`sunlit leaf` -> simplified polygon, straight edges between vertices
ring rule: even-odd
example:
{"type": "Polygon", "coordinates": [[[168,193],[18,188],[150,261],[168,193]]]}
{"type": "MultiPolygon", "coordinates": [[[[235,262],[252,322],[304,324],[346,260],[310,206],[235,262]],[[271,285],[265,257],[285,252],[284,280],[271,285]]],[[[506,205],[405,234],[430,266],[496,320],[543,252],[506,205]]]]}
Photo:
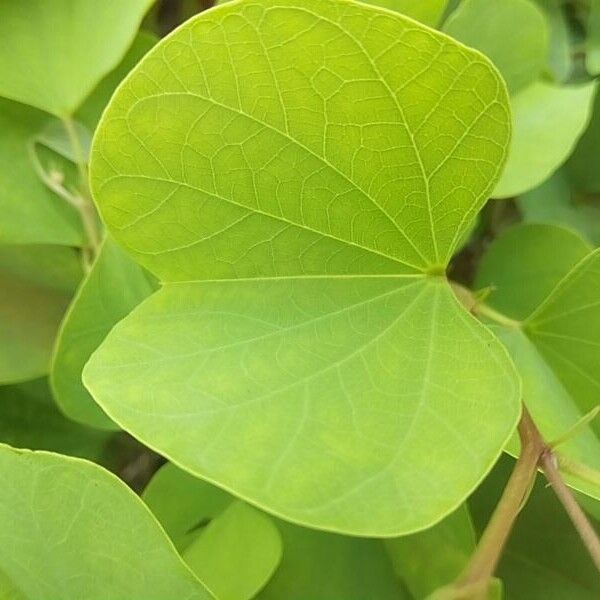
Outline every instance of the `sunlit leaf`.
{"type": "MultiPolygon", "coordinates": [[[[527,502],[519,515],[517,524],[508,542],[498,572],[504,583],[507,600],[591,600],[600,596],[600,579],[596,570],[573,526],[552,491],[540,476],[527,502]]],[[[477,529],[481,531],[485,526],[508,478],[513,461],[506,457],[498,466],[470,500],[470,505],[477,529]]]]}
{"type": "Polygon", "coordinates": [[[39,377],[47,373],[49,369],[53,342],[61,320],[81,275],[79,255],[72,249],[63,246],[35,246],[0,246],[0,336],[0,384],[11,383],[39,377]]]}
{"type": "Polygon", "coordinates": [[[143,498],[175,544],[189,566],[207,585],[220,600],[248,600],[256,595],[272,576],[280,561],[282,549],[280,535],[272,520],[266,515],[213,486],[189,475],[168,463],[157,472],[144,492],[143,498]]]}
{"type": "Polygon", "coordinates": [[[111,331],[84,371],[84,381],[100,405],[120,426],[187,469],[278,515],[320,528],[366,535],[396,535],[422,529],[453,511],[488,471],[518,419],[519,384],[501,345],[460,307],[440,273],[494,184],[504,159],[509,133],[506,93],[497,73],[483,57],[400,15],[343,1],[270,1],[226,4],[189,22],[148,54],[113,98],[97,132],[92,158],[92,188],[110,231],[139,262],[155,272],[166,285],[111,331]]]}
{"type": "Polygon", "coordinates": [[[535,187],[548,178],[570,155],[587,126],[591,115],[596,87],[594,82],[578,85],[560,87],[541,81],[531,85],[511,98],[514,124],[513,135],[508,161],[499,183],[493,193],[494,197],[509,197],[518,195],[535,187]]]}
{"type": "Polygon", "coordinates": [[[113,429],[117,427],[103,412],[84,387],[81,378],[83,368],[93,351],[97,348],[114,325],[123,318],[152,292],[152,286],[141,268],[108,238],[102,245],[97,259],[81,285],[64,319],[56,341],[51,374],[52,387],[58,404],[66,415],[75,420],[94,427],[113,429]]]}
{"type": "Polygon", "coordinates": [[[43,452],[31,452],[0,445],[0,569],[9,583],[24,599],[81,598],[88,600],[164,600],[168,598],[209,599],[210,595],[184,564],[150,512],[133,492],[112,474],[90,462],[43,452]]]}
{"type": "Polygon", "coordinates": [[[71,116],[100,80],[119,63],[132,41],[141,20],[153,0],[129,0],[125,3],[114,0],[99,2],[92,0],[29,0],[18,2],[0,2],[0,96],[31,105],[61,117],[71,116]]]}
{"type": "Polygon", "coordinates": [[[437,589],[453,581],[462,573],[475,549],[475,534],[467,506],[463,505],[459,509],[431,528],[416,534],[386,540],[385,545],[397,573],[404,582],[415,600],[423,599],[437,589]]]}
{"type": "Polygon", "coordinates": [[[0,244],[26,244],[30,243],[72,245],[82,245],[83,235],[78,214],[69,204],[46,188],[34,171],[30,158],[28,146],[33,138],[44,126],[49,117],[35,109],[0,98],[0,212],[2,216],[0,220],[0,244]]]}
{"type": "Polygon", "coordinates": [[[543,13],[537,5],[529,0],[463,0],[444,25],[444,31],[453,37],[472,47],[476,48],[488,56],[499,69],[506,81],[512,95],[537,80],[545,65],[549,39],[548,25],[543,13]]]}

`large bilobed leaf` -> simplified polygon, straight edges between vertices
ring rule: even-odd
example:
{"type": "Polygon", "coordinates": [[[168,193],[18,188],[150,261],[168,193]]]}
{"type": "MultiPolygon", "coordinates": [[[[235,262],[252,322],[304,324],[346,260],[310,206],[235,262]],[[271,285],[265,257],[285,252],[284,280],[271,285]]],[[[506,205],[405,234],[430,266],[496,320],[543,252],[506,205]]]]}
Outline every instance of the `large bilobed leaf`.
{"type": "Polygon", "coordinates": [[[534,223],[541,223],[566,226],[576,231],[588,241],[596,246],[600,246],[600,203],[597,199],[589,198],[579,195],[570,187],[569,182],[563,170],[560,170],[544,183],[517,199],[517,203],[525,222],[534,223]]]}
{"type": "Polygon", "coordinates": [[[188,470],[273,513],[316,527],[359,534],[396,535],[424,528],[453,511],[488,471],[519,418],[519,383],[501,345],[458,304],[440,273],[494,184],[504,160],[510,130],[506,94],[500,77],[483,56],[394,13],[344,1],[269,0],[230,3],[199,16],[151,50],[119,89],[100,123],[92,153],[92,191],[109,229],[128,251],[166,284],[115,328],[84,369],[84,382],[103,409],[122,427],[188,470]]]}
{"type": "Polygon", "coordinates": [[[104,461],[110,434],[83,427],[65,418],[55,406],[46,379],[41,379],[17,385],[0,387],[0,442],[17,447],[22,447],[38,450],[46,450],[89,459],[97,462],[104,461]]]}
{"type": "Polygon", "coordinates": [[[86,461],[45,452],[33,452],[0,445],[0,568],[9,583],[27,600],[58,598],[84,598],[88,600],[162,600],[166,598],[207,599],[213,598],[183,563],[165,534],[144,504],[125,484],[103,468],[86,461]]]}
{"type": "Polygon", "coordinates": [[[130,0],[125,3],[114,0],[99,2],[92,0],[27,0],[19,2],[1,2],[0,7],[0,96],[31,105],[60,117],[71,116],[100,80],[119,63],[133,39],[139,25],[152,0],[130,0]]]}
{"type": "Polygon", "coordinates": [[[494,241],[479,263],[475,286],[480,289],[491,286],[493,290],[490,301],[494,308],[514,319],[521,320],[526,319],[548,295],[563,276],[592,250],[590,244],[573,231],[555,225],[535,224],[523,224],[510,228],[494,241]]]}
{"type": "Polygon", "coordinates": [[[537,186],[545,180],[562,165],[572,152],[588,124],[591,116],[596,85],[594,82],[573,86],[558,86],[540,81],[531,85],[511,98],[514,125],[512,142],[506,167],[493,195],[501,198],[519,195],[537,186]]]}
{"type": "Polygon", "coordinates": [[[361,0],[365,3],[396,11],[419,21],[432,27],[437,26],[448,3],[448,0],[361,0]]]}
{"type": "Polygon", "coordinates": [[[475,534],[467,506],[463,505],[459,509],[431,528],[416,534],[385,540],[385,545],[397,573],[405,583],[413,598],[419,600],[427,597],[437,589],[455,580],[465,569],[476,545],[475,534]]]}
{"type": "Polygon", "coordinates": [[[78,255],[73,249],[61,246],[8,246],[0,246],[0,345],[0,384],[12,383],[40,377],[48,372],[53,344],[60,322],[82,273],[78,255]]]}
{"type": "Polygon", "coordinates": [[[225,492],[191,476],[171,464],[167,464],[158,471],[144,491],[143,499],[163,526],[188,565],[213,592],[219,600],[248,600],[256,595],[272,576],[280,561],[282,549],[279,532],[270,518],[247,504],[236,500],[225,492]]]}
{"type": "MultiPolygon", "coordinates": [[[[517,524],[509,540],[499,567],[498,574],[504,582],[507,600],[591,600],[600,596],[600,578],[577,533],[551,489],[542,478],[539,478],[518,518],[517,524]]],[[[481,532],[487,524],[497,501],[504,488],[514,462],[506,456],[469,501],[476,528],[481,532]]]]}
{"type": "Polygon", "coordinates": [[[507,83],[511,95],[523,89],[538,79],[545,65],[549,39],[548,27],[544,14],[537,5],[529,0],[464,0],[450,16],[444,25],[444,31],[453,37],[472,47],[476,48],[488,56],[499,69],[507,83]]]}
{"type": "Polygon", "coordinates": [[[598,169],[597,158],[600,153],[600,94],[596,94],[591,119],[587,128],[581,137],[572,155],[566,164],[566,169],[570,179],[575,188],[584,192],[600,193],[600,169],[598,169]]]}
{"type": "Polygon", "coordinates": [[[590,10],[588,24],[586,51],[586,68],[591,75],[596,75],[600,73],[600,0],[591,0],[590,5],[590,10]]]}
{"type": "Polygon", "coordinates": [[[45,244],[82,245],[83,235],[78,214],[71,206],[48,190],[38,177],[33,169],[29,154],[28,145],[33,137],[43,128],[48,117],[37,110],[8,100],[0,99],[0,191],[0,244],[27,244],[34,243],[45,244]]]}
{"type": "MultiPolygon", "coordinates": [[[[490,297],[490,305],[524,321],[512,327],[495,326],[494,331],[509,350],[523,382],[523,398],[545,439],[550,442],[563,436],[588,412],[598,404],[598,390],[597,365],[600,360],[598,345],[600,278],[594,274],[598,261],[598,252],[585,253],[586,244],[576,235],[552,226],[525,225],[516,228],[497,241],[490,249],[491,258],[482,260],[482,271],[475,282],[481,285],[495,281],[498,291],[490,297]],[[523,279],[521,284],[506,276],[509,266],[512,270],[518,263],[523,279]],[[538,303],[532,314],[528,315],[534,302],[538,303]],[[584,258],[576,260],[584,252],[584,258]]],[[[577,435],[562,443],[558,449],[561,456],[593,469],[600,469],[600,442],[592,427],[584,427],[577,435]]],[[[572,487],[600,499],[600,490],[594,481],[565,469],[565,478],[572,487]]],[[[518,453],[518,442],[515,435],[508,448],[512,454],[518,453]]]]}
{"type": "Polygon", "coordinates": [[[63,412],[74,420],[90,426],[106,429],[118,428],[104,413],[85,389],[81,380],[82,370],[94,350],[99,346],[113,326],[135,308],[153,289],[148,278],[140,267],[108,237],[102,244],[98,256],[75,296],[63,321],[56,341],[51,372],[52,388],[57,402],[63,412]]]}

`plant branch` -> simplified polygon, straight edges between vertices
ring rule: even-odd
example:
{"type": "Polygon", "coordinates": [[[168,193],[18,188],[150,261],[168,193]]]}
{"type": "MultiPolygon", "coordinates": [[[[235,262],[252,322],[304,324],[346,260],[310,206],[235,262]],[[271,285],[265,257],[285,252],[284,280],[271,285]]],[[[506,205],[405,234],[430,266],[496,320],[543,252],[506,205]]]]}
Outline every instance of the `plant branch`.
{"type": "Polygon", "coordinates": [[[486,582],[490,581],[494,574],[515,521],[535,479],[539,459],[543,449],[541,441],[532,427],[533,423],[524,407],[518,430],[521,441],[521,452],[501,498],[466,569],[456,582],[455,586],[468,589],[482,589],[482,594],[486,594],[486,582]]]}
{"type": "Polygon", "coordinates": [[[580,537],[587,549],[598,570],[600,571],[600,540],[585,514],[574,497],[571,491],[564,482],[558,470],[558,461],[550,448],[545,448],[541,455],[540,462],[545,475],[572,522],[580,537]]]}

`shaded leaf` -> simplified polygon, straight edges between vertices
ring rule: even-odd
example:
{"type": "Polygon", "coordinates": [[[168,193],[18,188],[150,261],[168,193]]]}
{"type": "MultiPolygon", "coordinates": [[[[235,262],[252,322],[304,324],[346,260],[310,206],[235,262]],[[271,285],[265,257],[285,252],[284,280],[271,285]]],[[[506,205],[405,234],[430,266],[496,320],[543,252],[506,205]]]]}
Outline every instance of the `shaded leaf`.
{"type": "Polygon", "coordinates": [[[55,345],[51,374],[52,388],[57,402],[63,412],[74,420],[94,427],[115,429],[116,425],[108,418],[85,389],[81,380],[82,369],[92,353],[100,344],[114,325],[132,311],[153,289],[147,277],[139,266],[130,259],[111,239],[107,238],[100,248],[98,256],[77,292],[62,323],[55,345]]]}
{"type": "Polygon", "coordinates": [[[590,8],[589,17],[587,25],[586,56],[586,68],[591,75],[598,75],[600,72],[600,2],[597,0],[590,0],[590,8]]]}
{"type": "Polygon", "coordinates": [[[1,2],[0,7],[0,96],[34,106],[60,117],[71,116],[100,80],[118,64],[130,44],[141,21],[152,0],[130,0],[125,4],[112,0],[97,2],[93,0],[55,0],[50,3],[44,0],[29,0],[25,2],[1,2]]]}
{"type": "Polygon", "coordinates": [[[12,383],[40,377],[48,372],[53,344],[60,323],[81,273],[80,260],[77,252],[70,248],[58,246],[28,246],[0,246],[0,343],[0,384],[12,383]]]}

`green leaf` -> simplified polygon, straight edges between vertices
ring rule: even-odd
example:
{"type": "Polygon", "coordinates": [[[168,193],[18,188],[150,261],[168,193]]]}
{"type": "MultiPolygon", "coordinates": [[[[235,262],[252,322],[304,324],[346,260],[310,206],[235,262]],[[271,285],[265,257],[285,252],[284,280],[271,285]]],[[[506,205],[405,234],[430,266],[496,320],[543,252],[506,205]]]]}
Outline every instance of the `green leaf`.
{"type": "Polygon", "coordinates": [[[43,452],[32,452],[1,445],[0,450],[0,550],[0,570],[23,599],[55,598],[85,598],[89,600],[162,600],[168,598],[210,599],[210,595],[183,563],[154,518],[137,496],[121,481],[104,469],[86,461],[43,452]]]}
{"type": "Polygon", "coordinates": [[[361,0],[365,3],[396,11],[432,27],[437,26],[448,4],[448,0],[361,0]]]}
{"type": "Polygon", "coordinates": [[[542,223],[569,227],[576,231],[588,241],[596,246],[600,246],[600,203],[580,196],[571,188],[563,170],[556,173],[548,180],[536,188],[521,196],[517,201],[518,206],[525,222],[534,223],[542,223]]]}
{"type": "Polygon", "coordinates": [[[475,549],[475,534],[467,506],[463,505],[459,509],[431,528],[417,534],[386,540],[385,545],[398,575],[406,584],[413,597],[418,600],[426,597],[438,588],[452,582],[462,573],[475,549]]]}
{"type": "Polygon", "coordinates": [[[272,520],[264,514],[244,503],[237,501],[224,491],[192,477],[171,464],[167,464],[158,471],[144,492],[143,498],[165,529],[190,567],[221,600],[248,600],[256,595],[272,576],[281,559],[282,545],[279,533],[272,520]]]}
{"type": "Polygon", "coordinates": [[[566,13],[564,9],[564,2],[561,0],[536,0],[536,3],[544,13],[549,27],[549,49],[547,59],[547,69],[555,82],[564,82],[568,79],[573,67],[572,63],[569,24],[566,17],[566,13]]]}
{"type": "MultiPolygon", "coordinates": [[[[255,549],[260,540],[242,534],[244,515],[260,516],[280,530],[284,541],[282,562],[266,587],[257,597],[263,600],[273,599],[300,600],[323,598],[330,600],[400,600],[404,597],[395,578],[390,562],[379,541],[345,537],[306,530],[281,521],[275,521],[235,499],[227,493],[182,471],[172,464],[167,464],[155,474],[143,494],[143,498],[178,548],[189,559],[188,549],[195,539],[202,540],[208,527],[213,523],[217,524],[225,517],[231,538],[210,535],[210,541],[217,551],[245,552],[245,561],[253,560],[252,551],[259,557],[261,552],[255,549]],[[239,516],[234,519],[225,514],[231,509],[239,516]]],[[[238,564],[225,556],[220,565],[222,572],[220,586],[226,585],[232,579],[240,580],[241,570],[248,567],[238,564]]],[[[265,571],[265,582],[273,574],[265,571]]],[[[276,566],[279,561],[279,554],[276,562],[264,563],[276,566]]],[[[264,533],[271,534],[262,527],[264,533]]]]}
{"type": "Polygon", "coordinates": [[[166,285],[109,333],[84,370],[84,382],[102,408],[127,431],[192,472],[275,514],[315,527],[364,535],[396,535],[423,529],[455,510],[490,468],[519,418],[519,384],[502,346],[460,306],[440,273],[495,183],[505,155],[510,130],[506,93],[498,74],[483,57],[400,15],[339,0],[268,0],[258,5],[248,2],[231,3],[196,17],[149,52],[114,96],[96,134],[91,164],[93,193],[110,231],[139,262],[157,274],[166,285]],[[448,343],[461,347],[461,353],[448,353],[448,343]]]}
{"type": "Polygon", "coordinates": [[[596,87],[595,82],[578,85],[560,87],[540,81],[531,85],[511,98],[514,124],[512,141],[507,164],[493,195],[501,198],[519,195],[535,187],[544,181],[569,157],[587,126],[591,115],[596,87]]]}
{"type": "MultiPolygon", "coordinates": [[[[499,290],[489,298],[492,306],[524,321],[511,327],[496,326],[494,331],[509,350],[523,382],[523,398],[545,439],[550,442],[563,436],[587,413],[598,404],[598,381],[595,367],[600,360],[597,342],[600,323],[600,304],[596,301],[599,294],[600,277],[594,273],[600,260],[598,252],[586,253],[586,244],[575,234],[550,225],[524,225],[513,229],[495,242],[482,262],[482,270],[476,283],[495,282],[499,290]]],[[[562,456],[592,469],[600,469],[600,442],[590,426],[581,429],[576,436],[558,446],[557,452],[562,456]]],[[[600,488],[596,480],[565,469],[565,479],[575,488],[600,499],[600,488]]],[[[509,446],[510,453],[517,454],[519,446],[515,435],[509,446]]]]}
{"type": "Polygon", "coordinates": [[[41,379],[18,385],[0,387],[0,442],[17,447],[24,447],[37,450],[47,450],[85,458],[99,462],[104,459],[109,439],[109,434],[78,425],[67,419],[58,411],[54,404],[46,379],[41,379]]]}
{"type": "Polygon", "coordinates": [[[75,421],[95,427],[114,430],[117,426],[108,418],[85,389],[81,380],[82,370],[92,353],[100,344],[114,325],[132,311],[153,289],[147,277],[139,266],[130,259],[111,239],[107,238],[100,248],[99,254],[90,271],[83,281],[62,323],[55,345],[51,374],[52,388],[57,402],[63,412],[75,421]]]}
{"type": "MultiPolygon", "coordinates": [[[[587,554],[581,541],[562,507],[554,495],[553,490],[547,487],[543,478],[539,477],[510,537],[497,574],[504,582],[507,600],[590,600],[600,595],[600,579],[597,571],[587,554]]],[[[507,457],[498,466],[470,500],[470,506],[477,529],[482,532],[508,479],[513,461],[507,457]]]]}
{"type": "Polygon", "coordinates": [[[112,95],[119,84],[141,59],[156,43],[159,39],[153,34],[142,31],[137,34],[124,57],[117,67],[102,79],[78,110],[76,114],[77,119],[83,123],[92,131],[96,128],[97,124],[104,109],[107,105],[112,95]]]}
{"type": "Polygon", "coordinates": [[[152,0],[130,0],[126,3],[89,0],[28,0],[28,2],[1,2],[0,7],[0,95],[41,109],[60,117],[72,115],[100,80],[114,68],[122,58],[152,0]]]}
{"type": "MultiPolygon", "coordinates": [[[[40,144],[50,149],[71,162],[76,163],[79,157],[75,153],[72,143],[64,124],[60,119],[50,119],[42,129],[33,139],[36,144],[40,144]]],[[[91,136],[87,128],[77,121],[73,121],[73,128],[83,154],[83,158],[87,161],[89,160],[89,152],[91,144],[91,136]]]]}
{"type": "Polygon", "coordinates": [[[549,32],[544,14],[536,4],[527,0],[463,0],[457,9],[450,15],[443,28],[446,33],[468,45],[479,50],[489,57],[498,68],[505,79],[512,95],[536,81],[541,74],[546,61],[549,41],[549,32]]]}
{"type": "Polygon", "coordinates": [[[586,68],[591,75],[598,75],[600,72],[600,0],[590,0],[590,7],[589,17],[587,25],[586,56],[586,68]]]}
{"type": "Polygon", "coordinates": [[[28,146],[33,137],[44,127],[49,117],[35,109],[0,98],[0,179],[0,244],[24,244],[37,243],[42,244],[79,245],[83,244],[83,235],[79,215],[70,205],[47,189],[35,173],[30,158],[28,146]]]}
{"type": "Polygon", "coordinates": [[[535,224],[524,224],[510,228],[494,241],[480,262],[474,288],[480,289],[490,286],[494,289],[488,301],[494,308],[515,319],[522,320],[528,317],[548,295],[563,276],[592,250],[591,246],[577,234],[567,229],[553,225],[535,224]]]}
{"type": "Polygon", "coordinates": [[[566,169],[569,176],[570,180],[575,188],[582,191],[596,193],[600,192],[600,171],[597,167],[597,157],[600,153],[600,94],[596,94],[591,119],[587,128],[578,143],[568,162],[566,164],[566,169]]]}
{"type": "Polygon", "coordinates": [[[0,384],[12,383],[40,377],[48,372],[53,342],[61,320],[81,273],[80,261],[77,252],[68,247],[39,245],[35,246],[0,246],[0,341],[0,384]]]}

